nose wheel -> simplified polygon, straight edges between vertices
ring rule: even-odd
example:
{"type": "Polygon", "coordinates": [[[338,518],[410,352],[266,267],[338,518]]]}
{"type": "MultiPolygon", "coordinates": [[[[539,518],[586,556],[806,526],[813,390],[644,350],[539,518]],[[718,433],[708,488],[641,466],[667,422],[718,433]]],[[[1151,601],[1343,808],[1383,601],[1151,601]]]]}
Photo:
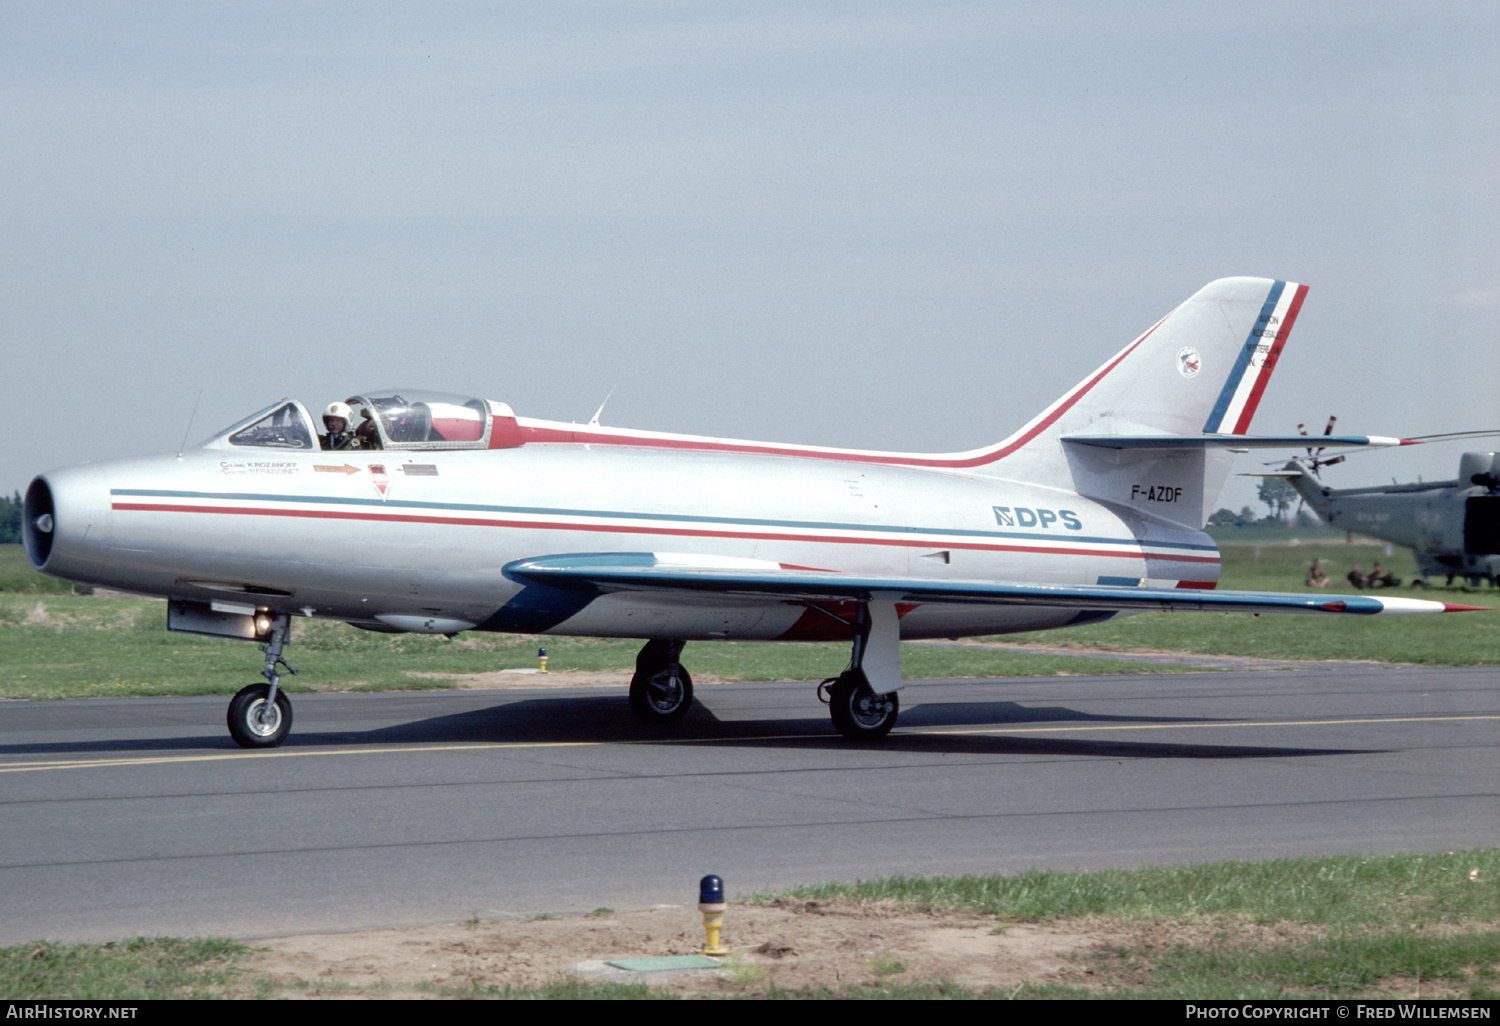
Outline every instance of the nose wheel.
{"type": "Polygon", "coordinates": [[[239,746],[247,748],[266,748],[278,746],[288,735],[292,722],[291,700],[279,689],[280,667],[293,675],[297,672],[280,658],[290,631],[290,617],[282,613],[272,618],[269,643],[262,648],[267,657],[263,674],[268,683],[250,685],[240,690],[230,702],[227,713],[227,725],[232,738],[239,746]]]}
{"type": "Polygon", "coordinates": [[[278,746],[288,734],[292,723],[292,711],[291,704],[284,692],[278,691],[274,698],[270,698],[270,684],[258,683],[245,687],[234,696],[228,708],[227,721],[229,732],[238,745],[248,748],[265,748],[278,746]]]}

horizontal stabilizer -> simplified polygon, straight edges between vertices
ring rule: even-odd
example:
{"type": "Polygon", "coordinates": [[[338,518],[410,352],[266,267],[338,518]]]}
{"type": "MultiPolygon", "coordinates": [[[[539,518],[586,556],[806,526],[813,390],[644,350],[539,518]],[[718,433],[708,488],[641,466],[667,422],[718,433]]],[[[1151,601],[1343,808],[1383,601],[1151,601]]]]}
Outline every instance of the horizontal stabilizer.
{"type": "Polygon", "coordinates": [[[573,591],[611,592],[706,593],[728,596],[772,598],[792,602],[893,600],[899,602],[1037,606],[1122,611],[1201,611],[1373,615],[1454,612],[1487,608],[1408,598],[1194,590],[1096,585],[1064,585],[868,576],[807,569],[697,566],[651,553],[591,553],[549,556],[511,562],[503,569],[507,579],[573,591]]]}

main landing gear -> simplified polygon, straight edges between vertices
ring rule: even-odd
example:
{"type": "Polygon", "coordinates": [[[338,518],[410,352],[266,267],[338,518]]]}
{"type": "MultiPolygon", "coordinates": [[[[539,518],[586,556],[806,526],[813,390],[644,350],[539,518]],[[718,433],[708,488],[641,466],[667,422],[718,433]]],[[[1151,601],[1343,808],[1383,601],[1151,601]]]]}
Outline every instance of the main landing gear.
{"type": "MultiPolygon", "coordinates": [[[[899,701],[896,690],[900,685],[899,644],[899,618],[892,599],[873,599],[858,602],[854,623],[838,618],[854,630],[853,651],[850,668],[835,678],[823,681],[818,688],[819,699],[829,705],[832,722],[841,735],[852,741],[876,741],[886,736],[898,721],[899,701]]],[[[648,641],[638,654],[629,693],[632,710],[645,724],[664,725],[679,721],[692,705],[692,679],[679,661],[684,641],[658,639],[648,641]]]]}
{"type": "Polygon", "coordinates": [[[663,725],[677,722],[687,713],[692,703],[693,693],[691,677],[678,660],[685,641],[656,639],[647,642],[637,655],[635,672],[630,683],[629,697],[632,709],[641,720],[650,725],[663,725]]]}
{"type": "Polygon", "coordinates": [[[848,740],[866,742],[882,739],[895,726],[899,712],[899,700],[895,690],[900,684],[899,647],[899,619],[892,601],[871,601],[857,603],[851,666],[843,674],[819,684],[818,697],[828,704],[834,727],[848,740]],[[878,692],[872,681],[878,682],[883,687],[878,692]]]}
{"type": "Polygon", "coordinates": [[[872,741],[881,739],[894,727],[899,713],[899,699],[894,691],[884,694],[875,694],[861,669],[852,669],[819,685],[819,697],[829,705],[831,718],[835,727],[846,739],[856,741],[872,741]]]}
{"type": "Polygon", "coordinates": [[[288,735],[292,722],[291,702],[279,688],[278,665],[294,676],[297,672],[282,660],[281,656],[290,628],[290,617],[282,613],[272,619],[269,644],[263,647],[267,663],[262,673],[268,683],[249,685],[238,692],[230,702],[227,714],[228,729],[236,743],[245,748],[266,748],[278,746],[288,735]]]}

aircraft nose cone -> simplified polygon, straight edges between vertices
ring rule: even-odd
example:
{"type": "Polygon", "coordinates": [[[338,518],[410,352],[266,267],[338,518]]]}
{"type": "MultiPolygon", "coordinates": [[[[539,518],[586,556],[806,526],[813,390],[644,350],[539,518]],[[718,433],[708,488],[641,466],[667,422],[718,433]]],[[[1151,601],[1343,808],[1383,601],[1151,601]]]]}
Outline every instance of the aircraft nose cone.
{"type": "Polygon", "coordinates": [[[89,580],[92,571],[101,567],[107,557],[111,530],[108,477],[99,465],[86,464],[49,472],[32,480],[23,501],[22,522],[22,541],[27,557],[34,568],[50,575],[73,580],[89,580]]]}

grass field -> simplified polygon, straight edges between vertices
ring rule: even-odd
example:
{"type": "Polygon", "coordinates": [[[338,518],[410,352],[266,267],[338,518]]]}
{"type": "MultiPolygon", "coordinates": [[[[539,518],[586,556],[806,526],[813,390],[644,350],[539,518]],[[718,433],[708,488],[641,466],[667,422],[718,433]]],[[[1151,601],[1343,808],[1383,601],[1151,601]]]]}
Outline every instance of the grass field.
{"type": "MultiPolygon", "coordinates": [[[[151,600],[0,594],[0,698],[53,698],[232,693],[257,680],[263,659],[256,645],[165,631],[165,603],[151,600]]],[[[639,641],[472,633],[451,640],[434,636],[374,634],[333,622],[298,620],[285,658],[300,674],[282,679],[286,690],[421,690],[453,687],[452,681],[412,674],[473,674],[510,668],[536,668],[538,643],[547,647],[550,670],[626,670],[633,667],[639,641]]],[[[693,644],[689,665],[695,676],[717,676],[739,680],[816,680],[839,673],[849,658],[848,645],[831,643],[785,645],[721,642],[693,644]]],[[[1151,665],[967,649],[904,646],[904,669],[911,678],[1159,671],[1151,665]]]]}
{"type": "Polygon", "coordinates": [[[1500,849],[1437,854],[1238,862],[1079,874],[1036,870],[1010,877],[902,878],[794,889],[790,897],[894,902],[919,908],[967,910],[1003,923],[1114,918],[1160,925],[1161,932],[1145,931],[1143,941],[1083,956],[1096,982],[1092,989],[1040,985],[1009,996],[1074,998],[1098,996],[1193,1000],[1238,1000],[1441,997],[1483,1000],[1500,998],[1500,888],[1500,849]],[[1189,944],[1181,937],[1207,938],[1189,944]]]}
{"type": "MultiPolygon", "coordinates": [[[[960,912],[974,918],[974,927],[1004,933],[1018,923],[1041,923],[1120,938],[1073,956],[1087,987],[1038,982],[1000,991],[971,992],[942,979],[910,979],[897,964],[878,985],[803,992],[771,991],[747,978],[740,990],[719,996],[818,998],[1148,998],[1177,1000],[1500,999],[1500,888],[1500,849],[1436,854],[1238,862],[1088,873],[1034,871],[1012,876],[888,879],[735,898],[736,905],[790,898],[877,903],[907,910],[960,912]]],[[[0,949],[0,999],[136,999],[285,996],[283,985],[244,966],[252,948],[224,940],[139,939],[105,945],[59,945],[40,942],[0,949]]],[[[573,981],[546,988],[431,989],[432,996],[526,998],[644,998],[658,995],[644,986],[598,985],[573,981]]],[[[380,996],[332,986],[328,992],[344,997],[380,996]]]]}
{"type": "Polygon", "coordinates": [[[69,594],[75,590],[69,583],[42,575],[31,568],[20,544],[2,544],[0,548],[0,593],[13,594],[69,594]]]}
{"type": "MultiPolygon", "coordinates": [[[[0,548],[0,697],[20,698],[231,693],[258,679],[262,659],[256,646],[165,631],[165,604],[153,600],[70,595],[68,585],[32,572],[17,545],[0,548]]],[[[1303,659],[1364,659],[1437,665],[1475,665],[1500,663],[1500,611],[1445,616],[1368,618],[1184,613],[1155,613],[1060,631],[1007,636],[1004,641],[1075,645],[1119,651],[1158,650],[1303,659]]],[[[413,673],[469,674],[508,668],[535,667],[538,643],[547,646],[550,669],[623,670],[632,666],[639,642],[469,633],[451,641],[441,637],[373,634],[327,621],[296,620],[288,660],[301,674],[285,681],[290,692],[315,688],[374,690],[444,688],[452,684],[413,673]]],[[[1301,592],[1306,564],[1317,555],[1335,576],[1353,560],[1366,565],[1385,554],[1380,545],[1348,545],[1338,535],[1307,543],[1261,542],[1224,545],[1224,587],[1301,592]]],[[[846,644],[694,643],[686,660],[693,673],[745,680],[809,680],[835,675],[848,661],[846,644]]],[[[903,671],[910,678],[1161,672],[1159,665],[991,650],[907,646],[903,650],[903,671]]],[[[1484,605],[1500,599],[1500,592],[1432,589],[1424,594],[1484,605]]],[[[1409,579],[1411,556],[1397,551],[1387,565],[1409,579]]]]}

